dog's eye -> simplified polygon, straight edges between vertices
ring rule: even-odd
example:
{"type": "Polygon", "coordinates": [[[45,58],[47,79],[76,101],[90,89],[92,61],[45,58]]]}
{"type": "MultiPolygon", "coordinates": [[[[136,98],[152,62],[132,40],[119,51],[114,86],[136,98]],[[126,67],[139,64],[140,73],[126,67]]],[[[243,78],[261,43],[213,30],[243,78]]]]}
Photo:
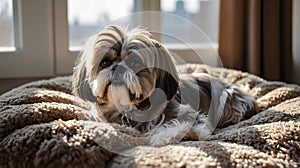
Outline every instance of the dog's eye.
{"type": "Polygon", "coordinates": [[[100,64],[101,67],[104,68],[109,67],[112,63],[112,61],[110,60],[102,60],[100,64]]]}

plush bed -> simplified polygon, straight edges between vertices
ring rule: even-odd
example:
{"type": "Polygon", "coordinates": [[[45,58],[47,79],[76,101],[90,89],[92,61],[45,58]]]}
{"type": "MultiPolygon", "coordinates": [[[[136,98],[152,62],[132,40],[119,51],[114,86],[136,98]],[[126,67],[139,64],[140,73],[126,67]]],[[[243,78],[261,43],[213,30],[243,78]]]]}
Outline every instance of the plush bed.
{"type": "Polygon", "coordinates": [[[103,147],[103,144],[119,145],[124,146],[133,144],[135,139],[142,137],[140,133],[132,129],[116,124],[105,123],[97,114],[89,113],[90,104],[73,96],[71,92],[72,85],[70,76],[56,78],[28,83],[5,93],[0,96],[0,167],[135,167],[240,167],[274,167],[300,167],[300,87],[297,85],[265,80],[254,75],[230,69],[209,67],[204,65],[190,64],[186,66],[178,66],[180,73],[205,72],[225,80],[248,88],[257,101],[260,112],[254,116],[237,124],[226,127],[218,130],[205,141],[189,141],[183,140],[178,144],[161,147],[151,147],[140,144],[128,149],[123,156],[103,147]]]}

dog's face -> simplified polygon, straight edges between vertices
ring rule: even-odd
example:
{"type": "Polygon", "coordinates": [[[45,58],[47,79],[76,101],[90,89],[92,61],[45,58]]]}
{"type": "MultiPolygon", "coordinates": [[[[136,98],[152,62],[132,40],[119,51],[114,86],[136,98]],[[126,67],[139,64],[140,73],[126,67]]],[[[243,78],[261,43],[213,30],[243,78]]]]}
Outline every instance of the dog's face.
{"type": "MultiPolygon", "coordinates": [[[[150,108],[155,108],[150,98],[158,87],[164,92],[166,101],[170,101],[177,92],[178,84],[178,78],[172,58],[168,50],[155,40],[151,38],[151,34],[145,30],[137,29],[128,31],[118,26],[108,26],[98,33],[90,37],[78,59],[73,75],[73,87],[74,94],[88,101],[97,102],[100,108],[101,113],[109,120],[116,113],[120,113],[125,114],[130,111],[137,110],[141,113],[146,112],[150,108]]],[[[160,102],[155,105],[161,105],[165,102],[160,102]]]]}

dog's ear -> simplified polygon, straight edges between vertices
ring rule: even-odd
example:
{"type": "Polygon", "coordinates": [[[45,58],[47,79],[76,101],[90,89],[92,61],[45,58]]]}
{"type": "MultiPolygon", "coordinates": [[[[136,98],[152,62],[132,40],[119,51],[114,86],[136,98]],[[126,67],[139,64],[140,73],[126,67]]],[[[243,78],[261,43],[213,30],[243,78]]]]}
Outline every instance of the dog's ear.
{"type": "Polygon", "coordinates": [[[156,81],[156,88],[159,88],[163,90],[167,98],[167,100],[171,100],[175,95],[177,93],[178,87],[178,82],[175,78],[174,76],[173,76],[169,73],[164,70],[160,69],[155,69],[158,71],[158,75],[156,81]]]}
{"type": "Polygon", "coordinates": [[[156,40],[152,40],[152,41],[156,48],[155,64],[156,82],[156,88],[160,88],[161,89],[165,92],[167,99],[167,100],[171,100],[176,94],[179,86],[179,79],[174,62],[173,58],[169,51],[161,44],[157,41],[156,40]]]}
{"type": "Polygon", "coordinates": [[[88,83],[86,70],[84,56],[82,52],[81,54],[76,62],[76,65],[74,69],[73,76],[73,94],[85,100],[87,100],[91,102],[95,102],[97,101],[96,97],[92,94],[92,91],[88,83]]]}

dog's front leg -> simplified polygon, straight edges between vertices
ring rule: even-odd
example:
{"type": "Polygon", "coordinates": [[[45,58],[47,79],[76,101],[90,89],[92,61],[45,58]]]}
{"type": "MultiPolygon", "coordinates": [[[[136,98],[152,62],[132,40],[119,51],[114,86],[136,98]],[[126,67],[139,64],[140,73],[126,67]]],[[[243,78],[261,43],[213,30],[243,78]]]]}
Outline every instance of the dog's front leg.
{"type": "Polygon", "coordinates": [[[207,116],[203,115],[202,113],[198,113],[197,118],[189,132],[187,136],[188,139],[197,140],[204,140],[213,133],[214,128],[213,127],[210,121],[207,116]]]}
{"type": "Polygon", "coordinates": [[[172,109],[177,113],[177,117],[172,119],[169,121],[165,122],[162,124],[155,127],[146,134],[148,135],[150,142],[151,146],[160,146],[178,143],[181,139],[188,135],[188,134],[193,126],[197,118],[198,112],[196,111],[189,105],[178,104],[175,109],[172,109]]]}

